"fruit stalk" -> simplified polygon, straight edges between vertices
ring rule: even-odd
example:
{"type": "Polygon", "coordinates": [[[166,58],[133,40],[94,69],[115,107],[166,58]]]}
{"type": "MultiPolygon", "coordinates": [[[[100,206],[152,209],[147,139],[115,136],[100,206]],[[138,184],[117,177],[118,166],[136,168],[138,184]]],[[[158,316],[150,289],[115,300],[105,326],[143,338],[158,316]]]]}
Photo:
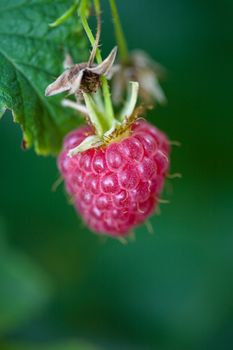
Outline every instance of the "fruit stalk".
{"type": "MultiPolygon", "coordinates": [[[[108,121],[110,124],[114,124],[114,115],[110,92],[108,84],[106,77],[102,76],[101,78],[102,88],[105,105],[105,114],[107,119],[108,117],[108,121]]],[[[80,17],[82,22],[83,27],[92,46],[93,48],[95,44],[95,39],[89,26],[88,22],[86,18],[86,13],[87,2],[86,0],[82,0],[80,5],[79,14],[80,17]]],[[[94,3],[98,22],[100,19],[100,5],[98,0],[95,0],[94,3]]],[[[102,61],[102,59],[100,51],[97,47],[96,54],[96,59],[99,65],[102,61]]]]}
{"type": "Polygon", "coordinates": [[[119,16],[117,8],[115,2],[115,0],[109,0],[109,2],[112,14],[114,27],[115,31],[115,35],[117,43],[119,50],[119,54],[122,62],[127,62],[129,58],[128,50],[126,41],[122,27],[119,16]]]}

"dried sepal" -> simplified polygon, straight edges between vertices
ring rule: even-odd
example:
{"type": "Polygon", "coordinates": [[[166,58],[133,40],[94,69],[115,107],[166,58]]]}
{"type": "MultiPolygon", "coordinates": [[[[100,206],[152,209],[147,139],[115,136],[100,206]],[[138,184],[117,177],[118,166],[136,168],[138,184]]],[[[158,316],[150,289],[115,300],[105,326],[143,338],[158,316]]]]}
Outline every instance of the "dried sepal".
{"type": "Polygon", "coordinates": [[[83,73],[84,68],[85,70],[86,64],[84,63],[80,63],[82,64],[77,64],[67,69],[52,83],[47,87],[45,92],[45,96],[50,96],[58,94],[62,92],[70,91],[75,84],[77,87],[77,81],[79,81],[79,85],[80,85],[83,73]]]}
{"type": "Polygon", "coordinates": [[[117,104],[121,103],[126,91],[128,83],[131,80],[137,81],[139,84],[139,95],[144,103],[148,105],[153,105],[154,103],[158,103],[162,104],[166,103],[166,97],[159,83],[159,79],[164,75],[165,69],[158,63],[154,61],[143,51],[139,50],[134,50],[136,51],[131,52],[129,56],[128,62],[119,64],[114,66],[112,70],[113,75],[112,86],[112,91],[113,101],[117,104]]]}
{"type": "Polygon", "coordinates": [[[71,68],[74,64],[73,60],[70,54],[68,53],[66,53],[65,56],[63,64],[63,68],[66,69],[71,68]]]}
{"type": "Polygon", "coordinates": [[[75,94],[81,92],[91,93],[96,92],[100,84],[100,75],[108,76],[113,66],[117,51],[117,47],[114,47],[107,58],[100,64],[96,65],[88,66],[88,63],[84,63],[76,64],[67,69],[52,83],[48,86],[45,92],[45,96],[50,96],[58,94],[63,92],[67,92],[70,94],[75,94]]]}
{"type": "Polygon", "coordinates": [[[103,75],[107,77],[108,77],[110,73],[114,63],[116,57],[117,51],[117,47],[115,46],[110,53],[106,59],[101,63],[95,66],[92,67],[94,68],[89,68],[90,71],[94,73],[99,75],[103,75]]]}

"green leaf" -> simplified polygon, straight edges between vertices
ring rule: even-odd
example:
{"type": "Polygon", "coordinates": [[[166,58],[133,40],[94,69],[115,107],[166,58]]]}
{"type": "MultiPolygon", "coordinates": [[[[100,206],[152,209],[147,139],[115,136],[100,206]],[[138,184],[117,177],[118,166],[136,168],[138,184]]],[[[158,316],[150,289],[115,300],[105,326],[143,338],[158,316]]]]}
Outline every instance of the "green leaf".
{"type": "Polygon", "coordinates": [[[80,24],[75,16],[69,19],[61,26],[52,29],[48,25],[61,15],[73,4],[72,0],[0,0],[0,6],[0,117],[7,108],[11,110],[15,121],[21,124],[27,147],[34,146],[37,153],[42,154],[56,154],[60,149],[63,136],[78,124],[78,119],[72,110],[63,109],[60,105],[61,97],[45,98],[44,93],[45,89],[63,70],[63,63],[65,52],[70,52],[76,61],[83,61],[88,54],[87,43],[80,24]]]}
{"type": "Polygon", "coordinates": [[[5,112],[6,108],[4,105],[2,101],[0,101],[0,119],[2,117],[5,112]]]}

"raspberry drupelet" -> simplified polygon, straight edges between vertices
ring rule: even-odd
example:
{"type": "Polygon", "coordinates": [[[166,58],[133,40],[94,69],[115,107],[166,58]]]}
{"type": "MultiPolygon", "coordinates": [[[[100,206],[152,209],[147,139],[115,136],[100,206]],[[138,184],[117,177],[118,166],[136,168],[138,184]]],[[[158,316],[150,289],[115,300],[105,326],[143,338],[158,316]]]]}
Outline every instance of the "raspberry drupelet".
{"type": "Polygon", "coordinates": [[[153,214],[162,190],[169,167],[169,143],[167,137],[154,126],[143,120],[137,120],[130,127],[130,133],[126,136],[117,139],[104,146],[93,148],[70,157],[68,154],[69,150],[79,145],[87,136],[92,134],[91,128],[87,126],[78,128],[67,135],[63,144],[63,149],[58,158],[58,167],[64,179],[67,192],[73,199],[75,207],[90,229],[99,234],[105,234],[116,237],[124,236],[130,233],[134,227],[142,223],[153,214]]]}

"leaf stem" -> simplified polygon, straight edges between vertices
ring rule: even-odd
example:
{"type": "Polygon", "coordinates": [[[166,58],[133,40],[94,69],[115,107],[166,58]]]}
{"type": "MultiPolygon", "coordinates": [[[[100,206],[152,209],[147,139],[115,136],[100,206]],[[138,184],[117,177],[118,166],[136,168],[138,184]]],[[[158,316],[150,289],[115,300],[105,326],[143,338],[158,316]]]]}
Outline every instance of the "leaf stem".
{"type": "MultiPolygon", "coordinates": [[[[113,109],[109,87],[106,77],[102,76],[101,78],[103,94],[105,105],[105,111],[106,115],[105,117],[110,125],[114,124],[115,119],[113,109]]],[[[92,48],[95,44],[95,37],[94,37],[87,21],[86,16],[87,0],[82,0],[81,3],[79,10],[79,16],[80,16],[83,27],[92,46],[92,48]]],[[[94,4],[97,16],[97,17],[100,16],[100,5],[99,0],[94,0],[94,4]]],[[[102,61],[100,50],[97,47],[96,54],[96,60],[99,65],[102,61]]]]}
{"type": "Polygon", "coordinates": [[[79,0],[76,0],[72,6],[64,13],[52,23],[49,24],[49,26],[53,28],[54,27],[56,27],[62,24],[69,18],[74,14],[77,9],[79,4],[79,0]]]}
{"type": "Polygon", "coordinates": [[[119,53],[120,57],[123,62],[127,62],[129,58],[128,48],[120,20],[117,8],[115,2],[115,0],[109,0],[109,2],[112,14],[115,32],[115,35],[117,43],[119,49],[119,53]]]}

